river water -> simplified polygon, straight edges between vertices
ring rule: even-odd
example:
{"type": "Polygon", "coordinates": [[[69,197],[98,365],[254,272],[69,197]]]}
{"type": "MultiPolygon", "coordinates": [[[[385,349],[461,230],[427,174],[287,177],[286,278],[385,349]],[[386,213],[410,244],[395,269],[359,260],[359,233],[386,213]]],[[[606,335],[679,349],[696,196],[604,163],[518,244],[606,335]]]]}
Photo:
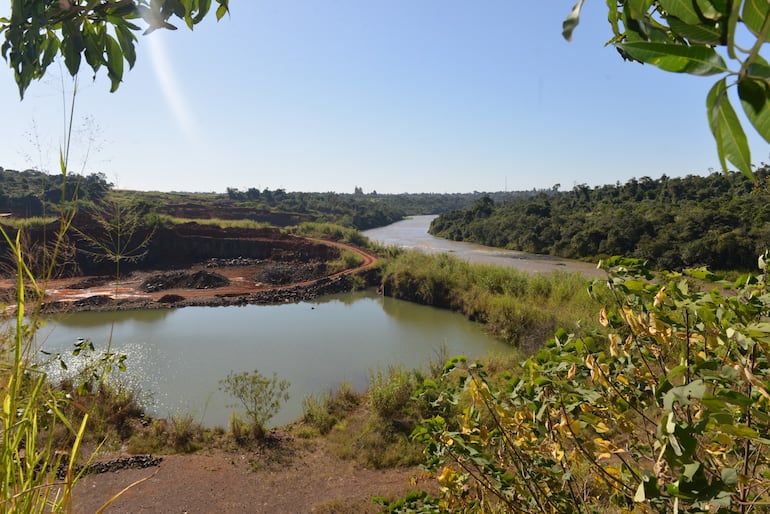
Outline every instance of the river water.
{"type": "Polygon", "coordinates": [[[429,225],[436,215],[423,215],[410,218],[385,227],[382,227],[362,232],[368,238],[386,245],[394,245],[409,249],[432,253],[448,253],[473,263],[482,263],[515,268],[528,272],[542,272],[546,273],[555,271],[578,272],[590,278],[604,276],[604,272],[599,271],[594,264],[544,255],[540,255],[479,245],[471,243],[453,241],[436,237],[428,234],[429,225]]]}

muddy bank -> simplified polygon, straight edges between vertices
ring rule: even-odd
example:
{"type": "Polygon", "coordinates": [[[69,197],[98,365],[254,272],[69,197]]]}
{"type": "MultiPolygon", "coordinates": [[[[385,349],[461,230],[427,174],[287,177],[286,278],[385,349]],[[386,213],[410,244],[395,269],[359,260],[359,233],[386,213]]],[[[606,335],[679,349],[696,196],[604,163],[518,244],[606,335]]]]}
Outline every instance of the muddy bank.
{"type": "MultiPolygon", "coordinates": [[[[285,303],[307,301],[322,295],[345,292],[364,285],[373,285],[377,282],[376,256],[360,248],[344,243],[287,235],[275,229],[263,228],[257,229],[225,228],[187,223],[168,228],[160,228],[153,236],[146,255],[136,262],[122,264],[119,279],[109,275],[113,263],[88,258],[88,252],[77,250],[80,241],[70,242],[75,246],[68,264],[58,268],[67,272],[47,282],[41,303],[43,313],[174,308],[189,306],[218,306],[285,303]],[[339,258],[343,251],[356,253],[363,262],[357,267],[341,271],[330,270],[328,263],[339,258]]],[[[8,306],[15,303],[15,278],[9,276],[0,281],[0,295],[8,306]]],[[[37,293],[28,291],[27,300],[36,299],[37,293]]]]}
{"type": "MultiPolygon", "coordinates": [[[[208,291],[209,295],[176,294],[170,293],[157,297],[133,298],[129,297],[117,298],[107,294],[98,294],[73,301],[59,300],[43,303],[41,311],[47,313],[93,311],[97,312],[112,311],[176,308],[191,306],[209,306],[214,307],[259,304],[264,305],[310,301],[324,295],[348,292],[354,289],[354,281],[349,273],[329,278],[319,279],[311,283],[278,288],[270,288],[249,293],[217,293],[215,289],[208,291]]],[[[376,273],[360,273],[368,287],[377,283],[376,273]]],[[[355,286],[360,286],[361,282],[357,281],[355,286]]]]}

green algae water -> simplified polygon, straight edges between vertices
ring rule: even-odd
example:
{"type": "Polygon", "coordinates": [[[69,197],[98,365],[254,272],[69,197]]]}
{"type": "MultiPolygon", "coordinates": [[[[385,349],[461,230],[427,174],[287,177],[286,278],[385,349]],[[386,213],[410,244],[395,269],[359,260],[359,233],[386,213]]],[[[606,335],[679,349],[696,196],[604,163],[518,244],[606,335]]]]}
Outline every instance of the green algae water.
{"type": "MultiPolygon", "coordinates": [[[[234,400],[218,389],[218,382],[229,373],[257,369],[266,376],[276,375],[291,382],[289,401],[270,424],[280,425],[301,417],[303,400],[307,395],[325,393],[347,380],[358,391],[366,388],[371,370],[400,364],[410,369],[425,366],[431,358],[435,360],[445,345],[448,354],[472,357],[512,352],[510,347],[486,335],[479,325],[451,312],[375,295],[369,291],[328,296],[313,302],[265,306],[253,305],[238,307],[189,307],[171,310],[130,311],[110,313],[74,313],[50,318],[38,335],[38,342],[46,351],[66,353],[78,338],[90,339],[98,350],[106,348],[109,341],[111,351],[127,354],[127,371],[120,380],[141,391],[149,412],[158,416],[189,414],[208,426],[227,425],[234,400]]],[[[64,371],[52,365],[51,373],[55,375],[64,371]]],[[[78,369],[73,361],[68,372],[78,369]]]]}

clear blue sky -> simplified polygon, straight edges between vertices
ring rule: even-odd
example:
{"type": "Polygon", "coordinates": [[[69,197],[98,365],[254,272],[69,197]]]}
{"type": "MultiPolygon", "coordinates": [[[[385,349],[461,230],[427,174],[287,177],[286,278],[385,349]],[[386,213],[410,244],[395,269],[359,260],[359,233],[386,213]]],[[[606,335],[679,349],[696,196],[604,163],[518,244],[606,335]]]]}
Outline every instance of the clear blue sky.
{"type": "MultiPolygon", "coordinates": [[[[599,185],[644,176],[703,174],[720,167],[706,118],[705,97],[714,79],[669,74],[649,66],[623,62],[614,49],[603,45],[611,37],[604,1],[588,0],[572,44],[561,39],[561,23],[575,1],[453,0],[280,0],[232,0],[230,16],[217,23],[213,15],[192,33],[183,28],[140,36],[137,62],[114,95],[102,74],[94,82],[89,69],[82,69],[75,109],[75,137],[69,165],[74,172],[102,172],[121,189],[223,192],[227,187],[350,192],[357,186],[382,193],[523,190],[580,184],[599,185]]],[[[71,92],[72,83],[55,64],[43,82],[33,84],[20,103],[10,68],[0,74],[0,92],[3,102],[0,129],[0,167],[56,170],[63,129],[62,84],[71,92]]],[[[751,131],[750,139],[754,163],[769,162],[770,147],[751,131]]],[[[10,12],[8,0],[1,0],[0,16],[10,12]]]]}

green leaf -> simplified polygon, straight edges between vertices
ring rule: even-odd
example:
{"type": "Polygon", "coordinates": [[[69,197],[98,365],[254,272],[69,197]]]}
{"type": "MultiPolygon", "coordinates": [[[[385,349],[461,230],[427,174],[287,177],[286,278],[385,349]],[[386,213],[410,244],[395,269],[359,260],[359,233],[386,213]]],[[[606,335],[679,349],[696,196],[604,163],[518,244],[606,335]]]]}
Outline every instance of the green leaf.
{"type": "Polygon", "coordinates": [[[745,425],[722,424],[717,427],[717,429],[727,434],[738,437],[753,440],[758,439],[759,435],[757,431],[745,425]]]}
{"type": "Polygon", "coordinates": [[[769,144],[770,142],[770,87],[766,82],[745,78],[738,83],[738,92],[745,114],[756,130],[769,144]]]}
{"type": "Polygon", "coordinates": [[[728,4],[727,0],[696,0],[696,4],[702,16],[707,19],[716,21],[729,16],[728,4]]]}
{"type": "Polygon", "coordinates": [[[119,44],[112,36],[108,36],[107,41],[107,59],[108,75],[111,81],[111,93],[117,90],[122,79],[123,73],[123,54],[119,44]]]}
{"type": "Polygon", "coordinates": [[[203,20],[204,17],[206,16],[210,9],[211,4],[211,0],[199,0],[198,7],[198,12],[194,18],[193,17],[193,22],[196,24],[203,20]]]}
{"type": "Polygon", "coordinates": [[[733,487],[737,484],[738,480],[738,475],[737,471],[733,468],[723,468],[721,472],[721,477],[722,481],[725,485],[729,487],[733,487]]]}
{"type": "MultiPolygon", "coordinates": [[[[766,81],[770,81],[770,67],[766,62],[762,62],[754,61],[748,65],[747,70],[747,76],[753,78],[757,78],[762,79],[766,81]]],[[[759,58],[761,56],[756,56],[759,58]]]]}
{"type": "Polygon", "coordinates": [[[724,28],[718,28],[714,25],[704,24],[692,25],[684,22],[675,17],[669,17],[667,20],[671,29],[676,33],[691,42],[709,45],[717,45],[724,44],[726,36],[724,28]]]}
{"type": "MultiPolygon", "coordinates": [[[[699,24],[701,21],[700,17],[692,0],[660,0],[660,4],[669,16],[673,16],[684,22],[684,23],[692,25],[699,24]]],[[[669,18],[666,18],[669,22],[669,18]]]]}
{"type": "Polygon", "coordinates": [[[579,23],[579,18],[580,14],[584,1],[585,0],[579,0],[573,7],[572,11],[564,21],[562,25],[563,28],[562,35],[567,41],[571,41],[573,32],[579,23]]]}
{"type": "Polygon", "coordinates": [[[43,53],[43,57],[41,63],[41,67],[43,70],[49,66],[53,61],[58,53],[60,48],[59,39],[53,31],[48,31],[45,41],[45,48],[43,53]]]}
{"type": "Polygon", "coordinates": [[[102,46],[100,45],[99,38],[91,23],[87,19],[83,24],[82,32],[85,48],[85,57],[87,62],[96,73],[102,64],[103,58],[102,46]]]}
{"type": "Polygon", "coordinates": [[[726,89],[726,79],[722,79],[713,85],[707,97],[707,109],[710,128],[717,144],[718,154],[723,170],[727,170],[725,158],[729,160],[747,177],[754,181],[754,175],[751,169],[751,163],[750,152],[744,131],[736,114],[730,103],[726,89]]]}
{"type": "Polygon", "coordinates": [[[80,66],[81,58],[81,54],[85,47],[82,36],[78,26],[72,20],[68,20],[62,23],[62,40],[61,47],[64,58],[65,64],[70,74],[74,76],[78,73],[80,66]]]}
{"type": "Polygon", "coordinates": [[[686,464],[683,470],[682,475],[690,481],[692,481],[694,476],[700,468],[700,463],[696,462],[694,463],[686,464]]]}
{"type": "Polygon", "coordinates": [[[643,19],[649,9],[652,5],[653,1],[651,0],[626,0],[625,4],[628,11],[633,19],[639,20],[643,19]]]}
{"type": "Polygon", "coordinates": [[[668,44],[639,41],[638,42],[624,43],[616,45],[621,50],[637,60],[657,66],[665,71],[705,76],[729,71],[723,59],[714,49],[701,46],[689,46],[674,44],[668,44]]]}
{"type": "Polygon", "coordinates": [[[136,58],[136,53],[134,44],[136,37],[132,31],[127,27],[123,25],[119,25],[115,27],[118,40],[125,59],[129,63],[129,68],[133,68],[136,58]]]}
{"type": "Polygon", "coordinates": [[[699,379],[685,385],[676,387],[673,388],[664,395],[663,401],[665,410],[669,411],[673,411],[673,404],[675,401],[684,406],[691,404],[693,399],[701,399],[706,391],[706,387],[702,380],[699,379]]]}
{"type": "Polygon", "coordinates": [[[766,0],[746,0],[744,6],[742,15],[742,19],[747,28],[756,36],[760,36],[762,33],[762,29],[770,13],[770,3],[766,0]]]}
{"type": "Polygon", "coordinates": [[[218,21],[222,19],[228,12],[228,7],[224,4],[222,4],[217,8],[216,13],[216,17],[218,21]]]}

